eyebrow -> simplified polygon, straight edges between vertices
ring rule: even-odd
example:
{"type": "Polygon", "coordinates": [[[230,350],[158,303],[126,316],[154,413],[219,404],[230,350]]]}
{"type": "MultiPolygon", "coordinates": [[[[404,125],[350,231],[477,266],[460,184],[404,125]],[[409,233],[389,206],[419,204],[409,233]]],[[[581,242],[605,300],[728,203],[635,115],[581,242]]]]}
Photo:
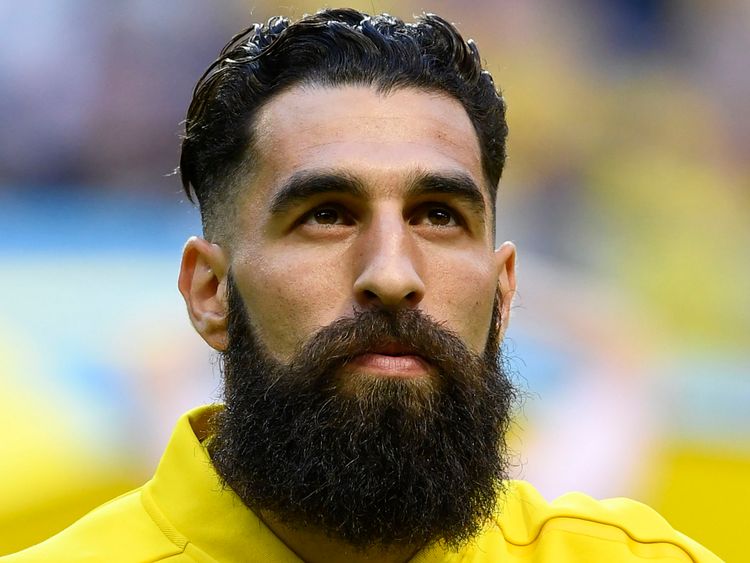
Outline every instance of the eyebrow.
{"type": "Polygon", "coordinates": [[[419,171],[415,176],[407,192],[407,197],[415,198],[433,195],[450,195],[464,201],[475,214],[484,219],[486,207],[485,200],[479,187],[470,175],[461,172],[439,173],[419,171]]]}
{"type": "MultiPolygon", "coordinates": [[[[319,195],[336,193],[345,194],[362,199],[366,198],[368,192],[363,183],[358,177],[345,171],[318,172],[314,171],[304,171],[293,174],[273,196],[270,206],[270,214],[275,215],[282,214],[297,205],[319,195]]],[[[418,170],[410,180],[406,195],[408,200],[433,195],[448,195],[464,201],[475,214],[484,219],[486,204],[480,188],[470,175],[460,172],[429,172],[418,170]]]]}
{"type": "Polygon", "coordinates": [[[318,195],[334,193],[346,194],[363,199],[366,195],[366,191],[361,181],[353,175],[340,172],[300,172],[291,176],[272,198],[270,209],[272,215],[281,214],[298,204],[318,195]]]}

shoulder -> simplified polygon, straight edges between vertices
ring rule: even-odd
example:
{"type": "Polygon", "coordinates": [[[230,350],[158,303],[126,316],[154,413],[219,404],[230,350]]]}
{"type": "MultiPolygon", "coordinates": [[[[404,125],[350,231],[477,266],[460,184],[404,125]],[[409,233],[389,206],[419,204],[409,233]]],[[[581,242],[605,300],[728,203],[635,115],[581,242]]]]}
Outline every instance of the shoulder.
{"type": "Polygon", "coordinates": [[[103,561],[127,563],[168,560],[178,562],[186,544],[178,538],[168,538],[151,516],[142,501],[140,489],[136,489],[100,506],[58,534],[37,545],[7,557],[0,557],[2,563],[22,563],[55,561],[60,563],[71,562],[103,561]]]}
{"type": "Polygon", "coordinates": [[[598,501],[582,493],[568,493],[549,503],[529,483],[511,480],[507,485],[506,493],[498,508],[495,523],[509,549],[518,552],[547,553],[550,561],[628,561],[641,560],[656,561],[715,562],[720,560],[703,546],[678,532],[658,513],[644,504],[626,498],[617,498],[598,501]]]}

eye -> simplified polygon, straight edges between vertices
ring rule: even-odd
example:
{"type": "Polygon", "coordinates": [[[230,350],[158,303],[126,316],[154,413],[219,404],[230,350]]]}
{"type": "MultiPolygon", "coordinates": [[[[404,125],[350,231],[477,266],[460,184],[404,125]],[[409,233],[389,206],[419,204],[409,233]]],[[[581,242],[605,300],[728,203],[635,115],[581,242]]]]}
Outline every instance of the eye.
{"type": "Polygon", "coordinates": [[[352,222],[350,215],[340,208],[336,206],[327,205],[315,208],[311,211],[303,218],[302,223],[309,225],[322,225],[326,226],[341,225],[350,225],[352,222]]]}
{"type": "Polygon", "coordinates": [[[339,221],[340,215],[338,210],[332,209],[320,209],[313,212],[312,217],[317,223],[329,225],[331,224],[335,224],[339,221]]]}
{"type": "Polygon", "coordinates": [[[437,227],[454,227],[460,225],[460,216],[449,207],[444,205],[428,204],[420,209],[415,215],[412,224],[420,224],[437,227]]]}
{"type": "Polygon", "coordinates": [[[426,212],[426,217],[431,224],[438,226],[448,226],[457,223],[452,213],[448,209],[441,207],[433,207],[426,212]]]}

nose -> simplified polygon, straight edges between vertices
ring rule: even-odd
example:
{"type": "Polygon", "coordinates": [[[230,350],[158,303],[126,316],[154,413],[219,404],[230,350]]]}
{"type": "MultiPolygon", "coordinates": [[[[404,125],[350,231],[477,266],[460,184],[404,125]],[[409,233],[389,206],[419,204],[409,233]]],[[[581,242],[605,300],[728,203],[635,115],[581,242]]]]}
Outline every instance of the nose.
{"type": "Polygon", "coordinates": [[[380,308],[395,309],[416,307],[425,296],[425,284],[419,273],[417,249],[410,235],[409,227],[403,220],[400,213],[396,216],[389,218],[379,218],[371,224],[360,241],[360,262],[357,267],[359,272],[353,287],[356,303],[361,307],[367,309],[380,308]]]}

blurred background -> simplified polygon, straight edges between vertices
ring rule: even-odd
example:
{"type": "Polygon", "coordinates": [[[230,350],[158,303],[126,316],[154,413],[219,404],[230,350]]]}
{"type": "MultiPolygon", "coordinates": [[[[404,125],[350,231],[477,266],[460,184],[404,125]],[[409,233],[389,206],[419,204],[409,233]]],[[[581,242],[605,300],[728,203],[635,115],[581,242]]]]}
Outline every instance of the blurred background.
{"type": "MultiPolygon", "coordinates": [[[[520,251],[519,294],[505,345],[528,395],[511,440],[517,455],[516,475],[532,481],[548,499],[576,489],[597,497],[628,496],[652,505],[676,527],[730,561],[744,560],[750,498],[750,232],[750,4],[746,1],[587,0],[375,1],[349,3],[368,12],[386,11],[404,17],[431,10],[457,23],[466,36],[474,38],[509,104],[510,154],[498,201],[498,240],[515,240],[520,251]]],[[[178,160],[180,126],[195,82],[231,35],[248,24],[278,14],[294,18],[322,7],[312,2],[176,1],[29,0],[0,3],[0,423],[4,431],[0,462],[0,554],[14,551],[51,535],[103,501],[142,483],[151,475],[179,414],[218,397],[219,381],[215,360],[190,326],[175,284],[183,241],[199,231],[199,217],[172,174],[178,160]]]]}

